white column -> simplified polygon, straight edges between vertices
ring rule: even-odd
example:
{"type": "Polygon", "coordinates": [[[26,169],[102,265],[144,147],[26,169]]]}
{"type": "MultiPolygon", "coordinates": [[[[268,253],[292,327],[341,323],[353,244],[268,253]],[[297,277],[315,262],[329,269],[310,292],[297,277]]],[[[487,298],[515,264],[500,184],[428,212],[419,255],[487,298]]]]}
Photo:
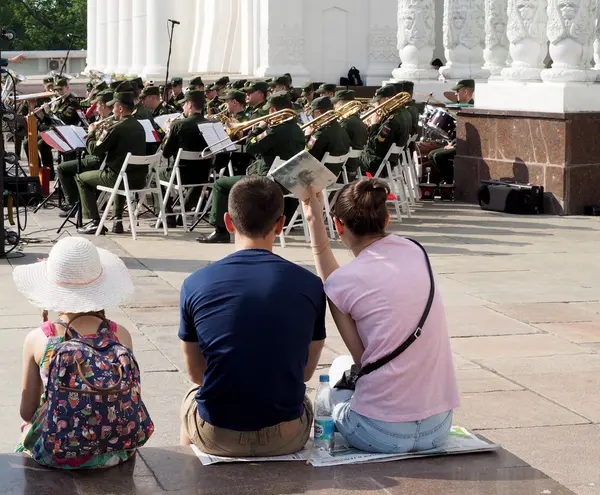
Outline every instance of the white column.
{"type": "Polygon", "coordinates": [[[395,69],[392,73],[395,80],[403,80],[407,79],[412,81],[433,80],[438,78],[439,72],[430,65],[433,58],[433,53],[435,46],[435,0],[398,0],[398,32],[397,46],[402,64],[400,68],[395,69]]]}
{"type": "Polygon", "coordinates": [[[540,80],[540,75],[547,52],[547,36],[546,32],[547,20],[547,0],[508,0],[508,16],[507,35],[510,43],[509,50],[512,61],[510,67],[504,68],[501,73],[502,77],[510,80],[533,81],[540,80]]]}
{"type": "Polygon", "coordinates": [[[242,37],[241,28],[242,3],[247,3],[240,0],[230,0],[230,16],[228,22],[225,51],[224,68],[226,72],[235,73],[239,73],[241,70],[242,37]]]}
{"type": "Polygon", "coordinates": [[[233,13],[232,10],[233,5],[231,0],[203,0],[204,6],[203,10],[199,13],[201,17],[200,22],[202,23],[201,32],[201,39],[195,66],[191,72],[226,72],[229,58],[231,53],[232,41],[229,36],[235,32],[230,32],[230,25],[233,13]]]}
{"type": "Polygon", "coordinates": [[[594,52],[595,70],[600,72],[600,0],[597,0],[596,3],[597,7],[596,24],[594,46],[593,44],[594,52]]]}
{"type": "Polygon", "coordinates": [[[509,47],[509,42],[506,33],[508,20],[507,7],[507,0],[485,0],[485,48],[483,53],[485,62],[483,68],[489,70],[492,76],[499,76],[503,68],[505,68],[507,63],[509,47]]]}
{"type": "Polygon", "coordinates": [[[446,65],[440,68],[440,73],[446,80],[467,78],[478,79],[489,77],[489,71],[482,68],[484,62],[483,57],[484,40],[485,36],[484,29],[484,6],[482,0],[444,0],[444,15],[443,36],[446,60],[446,65]]]}
{"type": "Polygon", "coordinates": [[[131,66],[129,70],[129,75],[134,76],[139,76],[142,72],[146,64],[146,0],[132,0],[132,21],[131,38],[132,52],[131,66]]]}
{"type": "Polygon", "coordinates": [[[593,55],[593,46],[595,35],[597,12],[596,0],[549,0],[548,11],[548,25],[547,32],[550,43],[549,48],[549,53],[553,63],[552,68],[541,71],[541,77],[543,81],[580,82],[594,82],[597,74],[591,70],[591,62],[593,55]]]}
{"type": "Polygon", "coordinates": [[[188,72],[193,73],[200,72],[198,69],[200,61],[200,57],[203,38],[205,4],[204,0],[196,0],[194,16],[194,32],[192,42],[189,67],[188,72]]]}
{"type": "Polygon", "coordinates": [[[118,32],[119,9],[118,6],[119,0],[105,0],[105,6],[107,13],[107,31],[106,36],[107,58],[105,72],[110,73],[116,73],[117,71],[119,45],[118,32]]]}
{"type": "Polygon", "coordinates": [[[97,71],[106,72],[107,58],[107,13],[105,8],[101,7],[96,9],[96,24],[97,22],[96,31],[96,61],[97,71]]]}
{"type": "Polygon", "coordinates": [[[142,76],[146,78],[151,78],[164,77],[166,73],[166,61],[168,53],[169,36],[167,30],[168,25],[166,12],[167,4],[164,0],[146,0],[146,41],[147,49],[146,64],[142,71],[142,76]]]}
{"type": "Polygon", "coordinates": [[[87,55],[85,72],[88,72],[91,68],[97,70],[97,58],[96,54],[97,44],[97,0],[87,0],[87,55]]]}
{"type": "Polygon", "coordinates": [[[241,2],[241,59],[240,72],[244,75],[253,74],[255,69],[254,60],[254,7],[255,5],[254,0],[250,0],[241,2]]]}
{"type": "Polygon", "coordinates": [[[119,0],[119,12],[118,35],[119,44],[118,51],[118,60],[116,72],[119,74],[129,75],[132,62],[132,0],[119,0]]]}
{"type": "Polygon", "coordinates": [[[260,19],[260,64],[254,75],[260,77],[269,77],[289,73],[295,82],[305,80],[309,73],[304,66],[303,7],[303,2],[278,0],[261,0],[260,19]]]}

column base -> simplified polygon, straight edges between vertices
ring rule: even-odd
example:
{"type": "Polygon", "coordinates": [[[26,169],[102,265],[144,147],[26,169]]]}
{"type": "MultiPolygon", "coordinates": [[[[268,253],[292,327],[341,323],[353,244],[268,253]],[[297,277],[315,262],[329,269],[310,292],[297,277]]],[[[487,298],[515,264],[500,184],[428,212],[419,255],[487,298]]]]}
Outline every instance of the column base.
{"type": "Polygon", "coordinates": [[[501,73],[502,77],[508,80],[525,81],[540,81],[542,69],[541,68],[523,67],[513,66],[502,69],[501,73]]]}
{"type": "Polygon", "coordinates": [[[508,110],[553,113],[580,112],[600,112],[600,86],[592,83],[570,82],[531,82],[496,80],[490,79],[487,84],[476,85],[475,99],[477,108],[496,110],[508,110]]]}
{"type": "Polygon", "coordinates": [[[554,68],[541,70],[541,80],[549,82],[595,82],[598,74],[592,70],[571,69],[565,68],[564,69],[553,67],[554,68]]]}
{"type": "Polygon", "coordinates": [[[437,80],[439,77],[439,71],[432,68],[420,68],[400,67],[392,71],[392,76],[394,80],[399,81],[403,80],[420,81],[428,81],[437,80]]]}
{"type": "Polygon", "coordinates": [[[444,66],[440,68],[439,72],[442,78],[448,80],[475,79],[487,79],[491,75],[489,71],[476,66],[471,67],[465,66],[444,66]]]}

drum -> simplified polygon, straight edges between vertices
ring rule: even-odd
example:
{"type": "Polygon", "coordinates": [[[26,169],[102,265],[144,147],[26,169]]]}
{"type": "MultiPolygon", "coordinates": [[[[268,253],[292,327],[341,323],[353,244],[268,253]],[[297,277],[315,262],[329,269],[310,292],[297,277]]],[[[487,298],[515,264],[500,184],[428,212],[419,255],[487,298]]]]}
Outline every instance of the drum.
{"type": "Polygon", "coordinates": [[[450,113],[443,109],[437,108],[427,123],[427,126],[433,130],[436,133],[445,139],[450,141],[454,139],[456,135],[456,120],[450,113]]]}
{"type": "Polygon", "coordinates": [[[422,127],[426,126],[431,118],[435,113],[437,109],[434,106],[430,105],[425,105],[424,110],[420,117],[420,123],[422,127]]]}

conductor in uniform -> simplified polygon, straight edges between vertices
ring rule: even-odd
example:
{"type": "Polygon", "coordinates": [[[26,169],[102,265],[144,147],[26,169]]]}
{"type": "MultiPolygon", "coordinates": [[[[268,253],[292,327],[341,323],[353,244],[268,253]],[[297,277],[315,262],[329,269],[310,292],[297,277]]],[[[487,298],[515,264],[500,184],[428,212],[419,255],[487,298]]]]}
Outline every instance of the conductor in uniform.
{"type": "MultiPolygon", "coordinates": [[[[96,200],[96,187],[100,185],[110,187],[115,185],[124,161],[128,153],[140,156],[146,155],[146,141],[144,128],[132,115],[135,107],[134,98],[134,93],[128,92],[115,94],[113,100],[107,104],[113,107],[113,114],[117,123],[112,127],[104,131],[96,143],[93,153],[101,161],[106,159],[106,167],[102,170],[87,171],[77,175],[76,179],[84,219],[89,219],[88,223],[77,231],[81,234],[95,234],[100,221],[96,200]]],[[[145,186],[148,169],[143,166],[134,166],[127,173],[129,185],[132,189],[141,188],[145,186]]],[[[122,216],[125,198],[117,194],[114,204],[114,220],[112,232],[117,233],[123,233],[122,216]]],[[[106,232],[105,227],[102,233],[106,232]]]]}
{"type": "MultiPolygon", "coordinates": [[[[246,151],[257,159],[248,167],[247,175],[253,175],[266,176],[276,157],[286,161],[305,149],[305,137],[296,119],[290,119],[278,125],[270,126],[264,122],[253,130],[246,146],[246,151]]],[[[224,215],[227,211],[229,193],[234,184],[240,180],[242,176],[220,178],[214,183],[210,223],[215,227],[215,231],[208,236],[197,238],[198,242],[205,243],[230,243],[230,236],[224,224],[224,215]]],[[[292,101],[286,92],[272,94],[268,101],[267,108],[270,114],[285,109],[292,109],[292,101]]]]}

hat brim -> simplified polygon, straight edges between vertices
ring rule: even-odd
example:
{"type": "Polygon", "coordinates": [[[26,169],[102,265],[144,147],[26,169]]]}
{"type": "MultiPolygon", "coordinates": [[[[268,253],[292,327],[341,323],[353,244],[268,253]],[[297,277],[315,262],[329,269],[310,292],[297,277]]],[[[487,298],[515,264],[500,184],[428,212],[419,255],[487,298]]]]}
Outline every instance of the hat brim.
{"type": "Polygon", "coordinates": [[[88,284],[57,284],[49,279],[47,271],[48,265],[46,261],[16,267],[13,272],[13,279],[18,289],[34,306],[44,309],[57,312],[80,313],[84,312],[97,311],[117,306],[132,296],[134,292],[134,286],[126,266],[118,256],[106,250],[98,248],[99,259],[103,270],[101,276],[96,280],[88,284]]]}
{"type": "Polygon", "coordinates": [[[115,106],[113,105],[119,101],[117,99],[113,99],[107,103],[107,106],[115,106]]]}

